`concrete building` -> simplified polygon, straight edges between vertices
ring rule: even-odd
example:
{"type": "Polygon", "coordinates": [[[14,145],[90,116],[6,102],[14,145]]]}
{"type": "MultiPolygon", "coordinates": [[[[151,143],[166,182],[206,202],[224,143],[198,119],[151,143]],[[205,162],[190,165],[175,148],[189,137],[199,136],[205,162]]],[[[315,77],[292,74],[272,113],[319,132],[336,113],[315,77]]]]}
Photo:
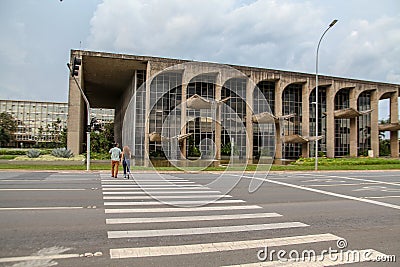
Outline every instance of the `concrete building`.
{"type": "MultiPolygon", "coordinates": [[[[179,142],[180,157],[189,157],[193,148],[210,147],[204,140],[211,140],[215,145],[215,159],[221,159],[221,148],[228,143],[235,143],[240,155],[250,161],[262,153],[262,148],[273,147],[275,159],[291,159],[314,156],[315,152],[314,145],[315,139],[319,139],[319,152],[329,157],[370,155],[379,156],[379,131],[390,131],[391,149],[391,157],[399,157],[398,131],[400,130],[398,107],[400,85],[328,76],[319,76],[319,97],[318,136],[315,136],[316,129],[315,106],[315,74],[311,74],[260,68],[206,63],[172,59],[77,50],[71,50],[71,63],[74,57],[82,59],[77,80],[89,100],[91,107],[115,109],[115,141],[129,143],[132,147],[137,158],[142,158],[163,149],[162,142],[162,132],[168,133],[173,129],[175,136],[185,136],[179,142]],[[378,103],[383,99],[390,99],[390,123],[379,125],[378,103]],[[218,105],[222,103],[236,113],[234,119],[217,117],[226,114],[218,105]],[[166,130],[165,123],[172,112],[176,112],[175,126],[166,130]],[[260,135],[272,137],[273,142],[261,143],[260,135]],[[233,128],[236,137],[228,136],[224,127],[233,128]],[[238,126],[226,125],[227,120],[235,120],[238,126]],[[265,108],[260,99],[267,99],[269,107],[265,108]],[[226,71],[227,66],[244,75],[239,75],[231,71],[226,71]],[[260,127],[264,119],[270,126],[260,127]],[[245,128],[245,134],[237,127],[245,128]]],[[[84,139],[86,117],[85,104],[74,79],[70,77],[69,88],[68,147],[75,153],[82,153],[84,139]]]]}
{"type": "MultiPolygon", "coordinates": [[[[29,147],[38,143],[43,143],[54,142],[61,130],[67,126],[68,108],[68,103],[31,101],[13,100],[0,100],[0,113],[6,112],[12,116],[17,122],[17,131],[14,133],[15,137],[15,142],[14,146],[21,147],[29,147]]],[[[104,125],[106,123],[113,122],[114,118],[114,110],[108,109],[91,109],[92,117],[95,117],[100,125],[104,125]]]]}

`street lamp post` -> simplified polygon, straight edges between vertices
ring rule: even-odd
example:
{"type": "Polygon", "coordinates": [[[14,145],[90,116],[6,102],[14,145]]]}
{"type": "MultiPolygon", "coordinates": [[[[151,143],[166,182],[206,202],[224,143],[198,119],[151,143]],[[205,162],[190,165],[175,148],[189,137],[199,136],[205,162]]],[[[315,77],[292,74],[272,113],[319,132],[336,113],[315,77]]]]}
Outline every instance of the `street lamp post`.
{"type": "Polygon", "coordinates": [[[330,28],[334,26],[338,20],[337,21],[336,19],[332,21],[329,26],[323,33],[319,40],[316,52],[316,89],[315,109],[316,109],[315,114],[316,121],[315,138],[316,138],[315,143],[315,171],[319,170],[318,169],[318,114],[318,88],[318,55],[320,44],[324,36],[330,28]]]}
{"type": "Polygon", "coordinates": [[[71,75],[75,81],[76,85],[77,85],[84,100],[86,104],[87,110],[87,124],[86,128],[87,140],[87,165],[87,171],[91,170],[90,169],[90,129],[91,125],[90,112],[90,105],[88,100],[81,87],[75,77],[76,73],[75,72],[75,65],[74,63],[74,67],[71,68],[70,64],[68,62],[67,65],[70,71],[71,75]]]}

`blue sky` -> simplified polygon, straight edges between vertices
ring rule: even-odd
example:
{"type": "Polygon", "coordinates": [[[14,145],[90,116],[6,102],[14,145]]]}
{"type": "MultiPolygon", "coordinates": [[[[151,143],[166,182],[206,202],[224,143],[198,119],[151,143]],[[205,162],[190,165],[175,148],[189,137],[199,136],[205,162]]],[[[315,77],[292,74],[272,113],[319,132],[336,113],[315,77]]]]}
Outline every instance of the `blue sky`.
{"type": "MultiPolygon", "coordinates": [[[[282,0],[278,1],[261,0],[99,0],[1,0],[0,5],[0,61],[0,99],[11,99],[68,102],[68,70],[66,66],[71,48],[120,53],[168,57],[245,65],[311,73],[315,73],[315,51],[319,37],[333,19],[340,20],[325,36],[320,49],[319,73],[328,75],[400,84],[400,3],[396,0],[366,1],[357,0],[311,1],[282,0]]],[[[386,117],[388,105],[382,104],[379,117],[386,117]]]]}

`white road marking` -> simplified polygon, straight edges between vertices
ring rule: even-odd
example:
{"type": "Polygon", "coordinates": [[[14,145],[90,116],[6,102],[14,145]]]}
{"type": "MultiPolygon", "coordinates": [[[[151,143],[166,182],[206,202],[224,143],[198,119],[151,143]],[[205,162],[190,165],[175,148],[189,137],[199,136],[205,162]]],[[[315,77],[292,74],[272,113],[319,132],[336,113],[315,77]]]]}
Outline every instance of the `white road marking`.
{"type": "Polygon", "coordinates": [[[106,206],[138,206],[159,205],[180,205],[211,204],[227,204],[238,203],[242,203],[246,202],[242,200],[230,199],[228,200],[218,200],[210,202],[209,200],[204,200],[182,201],[167,201],[163,202],[157,201],[142,201],[144,202],[139,201],[131,202],[133,201],[127,202],[104,202],[105,207],[106,206]]]}
{"type": "Polygon", "coordinates": [[[223,206],[203,207],[199,207],[177,208],[152,208],[148,209],[144,208],[132,209],[105,209],[105,213],[107,214],[114,213],[150,213],[171,212],[193,212],[204,211],[235,210],[243,210],[256,209],[260,209],[263,207],[256,205],[243,205],[241,206],[223,206]]]}
{"type": "MultiPolygon", "coordinates": [[[[126,179],[122,180],[112,179],[102,179],[101,182],[117,182],[128,183],[132,183],[137,182],[137,181],[141,183],[144,182],[150,182],[148,183],[157,182],[155,183],[160,182],[189,182],[189,180],[183,179],[164,180],[146,179],[141,180],[135,179],[126,179]]],[[[190,182],[193,183],[195,182],[190,182]]]]}
{"type": "MultiPolygon", "coordinates": [[[[104,255],[100,252],[96,252],[94,253],[71,254],[62,254],[46,255],[42,255],[26,256],[14,257],[0,258],[0,263],[14,262],[29,261],[38,261],[49,260],[64,259],[73,258],[90,257],[94,257],[92,256],[98,257],[104,255]]],[[[32,266],[29,264],[25,264],[22,266],[32,266]]],[[[34,266],[38,266],[36,265],[31,265],[34,266]]],[[[50,265],[48,266],[52,266],[54,265],[50,265]]]]}
{"type": "Polygon", "coordinates": [[[400,189],[394,188],[388,188],[385,186],[368,186],[352,190],[353,191],[373,191],[390,192],[400,192],[400,189]]]}
{"type": "Polygon", "coordinates": [[[374,183],[363,183],[353,184],[355,183],[351,184],[350,183],[348,184],[318,184],[312,185],[308,184],[307,186],[322,187],[328,187],[345,186],[354,186],[367,185],[376,184],[374,183]]]}
{"type": "MultiPolygon", "coordinates": [[[[102,188],[103,192],[104,191],[120,190],[131,191],[143,192],[144,191],[149,192],[161,190],[196,190],[201,191],[201,190],[205,192],[214,192],[206,188],[182,188],[178,187],[164,188],[133,188],[123,187],[120,187],[116,188],[102,188]]],[[[216,192],[220,192],[218,191],[213,191],[216,192]]],[[[165,191],[167,192],[169,191],[165,191]]]]}
{"type": "Polygon", "coordinates": [[[127,224],[150,223],[174,222],[202,221],[223,220],[253,219],[258,218],[262,218],[281,217],[282,215],[275,213],[255,213],[251,214],[244,214],[222,215],[216,215],[194,216],[168,217],[163,217],[141,218],[122,218],[106,219],[106,224],[127,224]]]}
{"type": "Polygon", "coordinates": [[[306,180],[301,182],[324,182],[328,183],[335,182],[346,183],[346,181],[340,181],[330,178],[315,178],[317,179],[306,180]]]}
{"type": "Polygon", "coordinates": [[[5,211],[22,210],[58,210],[75,209],[82,209],[85,207],[15,207],[13,208],[9,207],[7,208],[0,208],[0,211],[5,211]]]}
{"type": "MultiPolygon", "coordinates": [[[[163,186],[167,185],[171,186],[172,185],[185,185],[194,186],[195,182],[188,181],[178,182],[179,181],[174,182],[160,181],[158,182],[132,182],[128,183],[118,182],[102,182],[102,185],[114,185],[118,184],[131,185],[150,186],[154,186],[159,185],[163,186]]],[[[197,185],[200,186],[202,185],[197,185]]]]}
{"type": "Polygon", "coordinates": [[[197,196],[189,195],[182,195],[178,196],[174,195],[170,196],[160,195],[162,196],[152,194],[152,196],[103,196],[104,201],[105,200],[136,200],[143,199],[141,200],[154,199],[196,199],[207,198],[205,199],[214,198],[230,198],[233,196],[227,195],[195,195],[197,196]]]}
{"type": "Polygon", "coordinates": [[[36,188],[23,189],[19,188],[1,188],[0,191],[82,191],[87,189],[60,189],[62,188],[54,189],[36,188]]]}
{"type": "Polygon", "coordinates": [[[246,225],[224,226],[213,227],[195,228],[172,229],[150,230],[116,231],[108,231],[108,238],[133,238],[146,237],[169,236],[197,235],[209,234],[224,233],[239,232],[256,231],[261,230],[284,229],[290,228],[305,227],[310,226],[304,223],[296,222],[286,222],[284,223],[258,224],[252,225],[246,225]]]}
{"type": "MultiPolygon", "coordinates": [[[[74,258],[79,258],[80,256],[80,254],[60,254],[58,255],[52,255],[32,256],[26,256],[16,257],[0,258],[0,263],[13,262],[28,261],[47,260],[61,259],[74,258]]],[[[25,266],[29,266],[31,265],[27,265],[25,266]]]]}
{"type": "Polygon", "coordinates": [[[350,196],[321,190],[293,184],[262,178],[248,176],[242,175],[228,174],[226,175],[239,176],[249,179],[255,179],[260,180],[271,183],[277,184],[294,188],[313,192],[332,196],[362,202],[368,203],[372,204],[391,208],[400,210],[400,206],[392,204],[377,201],[366,199],[350,196]]]}
{"type": "Polygon", "coordinates": [[[258,267],[262,266],[267,267],[273,266],[294,267],[323,267],[365,262],[369,262],[378,258],[378,257],[382,258],[388,256],[373,249],[367,249],[365,250],[351,250],[347,252],[345,251],[338,253],[332,253],[329,255],[325,254],[323,259],[321,255],[309,256],[302,258],[293,258],[286,261],[269,261],[253,263],[246,264],[223,266],[226,267],[258,267]]]}
{"type": "Polygon", "coordinates": [[[0,179],[0,182],[32,182],[30,181],[34,182],[43,181],[43,182],[46,181],[47,183],[47,180],[39,179],[0,179]]]}
{"type": "Polygon", "coordinates": [[[398,195],[392,195],[390,196],[378,196],[368,197],[364,197],[362,198],[373,199],[378,199],[393,198],[400,198],[400,196],[398,195]]]}
{"type": "Polygon", "coordinates": [[[352,180],[358,181],[371,182],[377,184],[382,184],[393,185],[400,186],[400,184],[398,183],[387,182],[383,181],[379,181],[366,179],[356,178],[340,176],[331,175],[313,174],[307,174],[303,173],[302,175],[310,176],[314,176],[327,177],[338,178],[352,180]]]}
{"type": "Polygon", "coordinates": [[[330,234],[321,234],[317,235],[313,235],[297,236],[278,238],[250,240],[227,242],[210,243],[186,245],[168,246],[143,247],[135,248],[128,248],[110,249],[110,255],[111,259],[133,258],[148,257],[183,255],[201,253],[206,253],[238,250],[243,249],[248,249],[261,248],[266,246],[271,247],[275,247],[321,242],[335,241],[341,239],[340,237],[330,234]]]}
{"type": "MultiPolygon", "coordinates": [[[[135,195],[162,194],[202,194],[215,193],[219,194],[222,192],[218,191],[209,190],[199,191],[152,191],[148,190],[144,191],[129,191],[111,192],[108,191],[117,191],[118,189],[112,189],[104,190],[103,188],[103,195],[135,195]]],[[[119,189],[121,190],[127,190],[125,189],[119,189]]]]}
{"type": "Polygon", "coordinates": [[[185,189],[192,188],[209,188],[199,185],[191,185],[193,184],[183,185],[166,184],[158,185],[146,185],[126,184],[103,184],[102,187],[104,188],[123,187],[134,188],[132,189],[139,188],[144,188],[148,189],[157,188],[167,188],[165,189],[181,188],[185,189]]]}

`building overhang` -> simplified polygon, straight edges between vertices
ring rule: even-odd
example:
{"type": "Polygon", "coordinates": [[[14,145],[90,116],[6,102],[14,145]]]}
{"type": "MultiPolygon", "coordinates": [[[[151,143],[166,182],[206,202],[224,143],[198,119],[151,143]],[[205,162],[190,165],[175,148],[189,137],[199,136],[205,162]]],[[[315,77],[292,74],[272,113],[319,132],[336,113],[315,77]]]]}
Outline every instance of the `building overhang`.
{"type": "Polygon", "coordinates": [[[146,70],[147,60],[130,59],[118,57],[109,57],[102,55],[102,53],[91,54],[84,53],[82,56],[82,61],[83,81],[82,86],[92,108],[115,108],[120,100],[123,93],[130,84],[136,70],[146,70]]]}

